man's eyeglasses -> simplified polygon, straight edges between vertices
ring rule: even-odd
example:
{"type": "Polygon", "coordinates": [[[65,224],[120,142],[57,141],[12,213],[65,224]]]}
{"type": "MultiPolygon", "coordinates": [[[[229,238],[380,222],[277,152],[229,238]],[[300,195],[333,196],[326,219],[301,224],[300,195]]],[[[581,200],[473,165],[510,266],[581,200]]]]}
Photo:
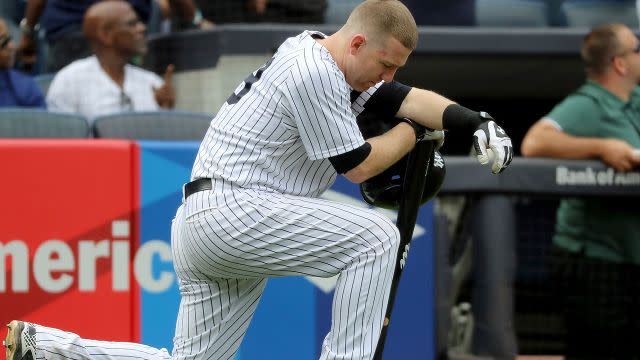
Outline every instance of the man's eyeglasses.
{"type": "Polygon", "coordinates": [[[624,51],[618,54],[614,55],[614,57],[617,56],[624,56],[631,53],[640,54],[640,40],[633,48],[624,50],[624,51]]]}
{"type": "Polygon", "coordinates": [[[0,37],[0,49],[5,49],[8,45],[12,38],[10,35],[5,35],[0,37]]]}

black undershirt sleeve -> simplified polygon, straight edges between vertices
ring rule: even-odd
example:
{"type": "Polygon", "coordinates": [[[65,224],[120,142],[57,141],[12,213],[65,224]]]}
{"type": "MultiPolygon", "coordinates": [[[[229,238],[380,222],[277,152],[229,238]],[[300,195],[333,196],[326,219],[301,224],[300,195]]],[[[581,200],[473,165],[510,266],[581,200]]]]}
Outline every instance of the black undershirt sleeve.
{"type": "MultiPolygon", "coordinates": [[[[374,114],[383,118],[391,118],[395,116],[405,98],[412,88],[396,81],[384,83],[374,92],[364,105],[364,110],[363,114],[374,114]]],[[[328,158],[335,169],[339,174],[343,174],[354,168],[364,161],[371,152],[371,146],[368,142],[357,148],[346,153],[328,158]]],[[[359,97],[361,93],[355,91],[351,93],[351,102],[355,101],[359,97]]]]}
{"type": "Polygon", "coordinates": [[[371,151],[371,146],[367,141],[363,145],[346,153],[331,157],[328,159],[339,174],[343,174],[354,168],[364,161],[367,158],[371,151]]]}
{"type": "Polygon", "coordinates": [[[387,117],[394,117],[397,113],[403,101],[411,89],[412,88],[397,81],[392,81],[381,85],[367,101],[364,106],[366,112],[373,112],[376,116],[387,117]]]}

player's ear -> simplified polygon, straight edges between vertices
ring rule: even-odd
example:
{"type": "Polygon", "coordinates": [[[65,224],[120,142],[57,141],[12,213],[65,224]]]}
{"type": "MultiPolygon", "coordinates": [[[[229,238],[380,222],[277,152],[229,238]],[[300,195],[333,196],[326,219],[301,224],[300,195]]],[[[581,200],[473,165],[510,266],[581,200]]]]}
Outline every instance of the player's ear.
{"type": "Polygon", "coordinates": [[[356,34],[352,36],[350,43],[350,54],[353,55],[357,54],[363,48],[366,43],[366,38],[364,34],[356,34]]]}

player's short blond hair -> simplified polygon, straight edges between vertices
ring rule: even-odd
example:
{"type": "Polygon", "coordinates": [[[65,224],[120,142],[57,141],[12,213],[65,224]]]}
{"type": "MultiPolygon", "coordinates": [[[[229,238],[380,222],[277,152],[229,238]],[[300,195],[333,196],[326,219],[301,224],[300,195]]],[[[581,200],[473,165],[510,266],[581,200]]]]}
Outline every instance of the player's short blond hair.
{"type": "Polygon", "coordinates": [[[353,33],[363,32],[374,40],[385,40],[387,36],[392,36],[410,50],[415,50],[418,37],[417,26],[411,13],[405,5],[398,0],[365,0],[354,9],[346,22],[345,27],[353,33]]]}

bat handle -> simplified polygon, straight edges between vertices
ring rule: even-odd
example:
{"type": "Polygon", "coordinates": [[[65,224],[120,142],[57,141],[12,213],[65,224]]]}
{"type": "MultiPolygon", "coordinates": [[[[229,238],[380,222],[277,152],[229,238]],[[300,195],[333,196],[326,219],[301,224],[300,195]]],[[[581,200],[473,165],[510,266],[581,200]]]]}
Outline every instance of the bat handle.
{"type": "Polygon", "coordinates": [[[375,360],[382,360],[383,353],[396,295],[401,276],[409,251],[409,246],[411,241],[419,210],[426,180],[430,160],[435,149],[435,141],[419,141],[409,155],[407,163],[407,167],[404,178],[403,189],[396,224],[400,233],[400,244],[397,255],[395,269],[392,281],[384,320],[380,335],[373,358],[375,360]]]}

